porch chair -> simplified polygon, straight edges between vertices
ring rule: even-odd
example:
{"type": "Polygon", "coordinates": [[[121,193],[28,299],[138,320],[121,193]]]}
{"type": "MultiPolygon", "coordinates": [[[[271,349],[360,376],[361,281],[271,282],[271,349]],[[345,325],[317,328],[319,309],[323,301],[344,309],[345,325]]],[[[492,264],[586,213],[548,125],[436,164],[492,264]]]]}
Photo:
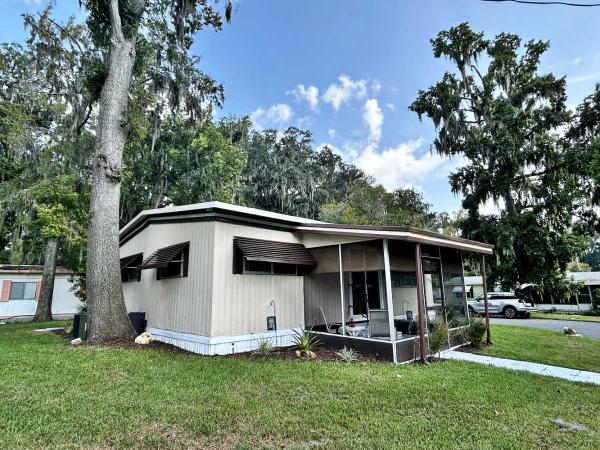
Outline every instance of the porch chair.
{"type": "Polygon", "coordinates": [[[322,306],[319,306],[319,308],[321,312],[323,318],[327,333],[331,333],[331,328],[332,328],[328,321],[323,309],[322,306]]]}

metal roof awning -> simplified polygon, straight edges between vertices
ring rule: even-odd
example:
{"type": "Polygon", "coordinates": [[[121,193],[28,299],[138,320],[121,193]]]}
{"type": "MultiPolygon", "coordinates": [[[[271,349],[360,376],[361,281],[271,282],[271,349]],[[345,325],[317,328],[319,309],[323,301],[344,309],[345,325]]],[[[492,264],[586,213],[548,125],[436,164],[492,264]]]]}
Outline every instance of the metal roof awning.
{"type": "Polygon", "coordinates": [[[139,269],[162,268],[167,267],[169,263],[173,261],[181,252],[189,248],[189,240],[188,242],[177,244],[159,249],[152,253],[149,257],[145,259],[139,269]]]}
{"type": "Polygon", "coordinates": [[[315,259],[308,249],[301,244],[263,240],[241,237],[234,237],[234,245],[240,250],[242,254],[247,260],[300,265],[313,266],[317,264],[315,259]]]}
{"type": "Polygon", "coordinates": [[[121,270],[127,267],[132,267],[132,265],[137,259],[141,259],[143,254],[142,253],[138,253],[138,254],[131,255],[120,259],[120,264],[121,270]]]}
{"type": "MultiPolygon", "coordinates": [[[[462,293],[462,286],[455,286],[452,290],[453,293],[462,293]]],[[[465,291],[467,292],[470,291],[471,287],[470,285],[466,285],[465,287],[465,291]]]]}

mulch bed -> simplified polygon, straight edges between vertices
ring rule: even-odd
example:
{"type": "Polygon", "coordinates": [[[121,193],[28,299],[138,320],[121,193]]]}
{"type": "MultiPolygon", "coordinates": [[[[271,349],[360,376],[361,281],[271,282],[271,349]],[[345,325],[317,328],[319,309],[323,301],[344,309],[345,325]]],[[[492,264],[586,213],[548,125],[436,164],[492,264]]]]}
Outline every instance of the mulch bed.
{"type": "MultiPolygon", "coordinates": [[[[154,341],[147,345],[136,344],[133,339],[119,338],[121,339],[111,339],[101,342],[103,343],[83,342],[75,347],[82,347],[103,348],[107,347],[124,348],[140,350],[158,349],[175,353],[179,353],[191,355],[195,355],[196,354],[170,344],[165,343],[158,341],[154,341]]],[[[72,340],[72,336],[64,330],[53,330],[54,333],[70,341],[72,340]]]]}
{"type": "MultiPolygon", "coordinates": [[[[269,356],[260,356],[252,352],[237,353],[228,355],[215,355],[214,358],[249,358],[257,360],[277,359],[282,360],[297,360],[331,362],[342,361],[335,350],[324,348],[317,348],[315,351],[315,358],[301,357],[297,356],[293,347],[275,348],[269,356]]],[[[137,344],[131,339],[112,339],[99,343],[83,342],[75,347],[105,348],[108,347],[144,350],[156,349],[170,352],[190,355],[201,356],[173,345],[158,341],[154,341],[145,345],[137,344]]],[[[364,355],[357,353],[357,358],[356,362],[380,362],[385,360],[383,360],[371,355],[364,355]]],[[[54,333],[70,341],[73,337],[62,329],[60,330],[53,330],[54,333]]]]}
{"type": "MultiPolygon", "coordinates": [[[[222,358],[242,357],[260,360],[274,359],[287,360],[321,361],[324,362],[339,362],[343,360],[337,355],[337,350],[325,348],[318,348],[314,351],[315,355],[315,358],[301,357],[297,356],[293,347],[287,347],[285,348],[275,348],[271,354],[267,356],[262,356],[258,355],[253,352],[246,352],[219,356],[222,358]]],[[[365,355],[357,353],[357,358],[355,362],[377,362],[382,360],[370,355],[365,355]]]]}

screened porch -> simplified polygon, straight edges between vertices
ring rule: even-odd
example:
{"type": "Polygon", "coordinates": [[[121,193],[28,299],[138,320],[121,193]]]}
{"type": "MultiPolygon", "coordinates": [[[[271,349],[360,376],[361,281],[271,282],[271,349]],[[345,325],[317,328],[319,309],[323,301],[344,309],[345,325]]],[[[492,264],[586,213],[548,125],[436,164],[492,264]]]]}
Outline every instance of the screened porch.
{"type": "Polygon", "coordinates": [[[449,346],[457,343],[457,330],[468,323],[463,267],[463,256],[461,250],[398,240],[375,239],[366,241],[310,249],[317,263],[316,268],[304,276],[305,308],[305,321],[308,328],[319,334],[319,338],[325,345],[335,347],[350,346],[359,351],[378,354],[386,359],[400,362],[415,359],[420,352],[420,345],[426,346],[431,331],[442,321],[449,325],[449,346]],[[425,333],[419,333],[422,326],[425,333]]]}

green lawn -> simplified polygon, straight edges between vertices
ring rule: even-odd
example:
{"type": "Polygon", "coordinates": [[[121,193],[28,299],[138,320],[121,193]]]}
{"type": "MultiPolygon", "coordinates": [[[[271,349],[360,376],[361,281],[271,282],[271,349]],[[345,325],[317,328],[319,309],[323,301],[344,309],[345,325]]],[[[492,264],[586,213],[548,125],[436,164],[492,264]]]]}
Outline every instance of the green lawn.
{"type": "MultiPolygon", "coordinates": [[[[152,349],[72,348],[58,335],[33,333],[34,324],[0,325],[0,447],[5,448],[121,448],[125,447],[146,448],[377,448],[596,448],[600,438],[600,387],[581,384],[461,362],[438,362],[429,366],[370,363],[350,364],[276,360],[255,360],[244,357],[204,357],[152,349]],[[588,432],[564,432],[553,422],[558,417],[588,426],[588,432]]],[[[500,342],[501,330],[494,330],[500,342]]]]}
{"type": "Polygon", "coordinates": [[[600,322],[600,316],[596,316],[577,314],[570,314],[552,313],[548,313],[538,312],[532,314],[531,318],[538,319],[563,320],[587,321],[592,322],[600,322]]]}
{"type": "Polygon", "coordinates": [[[493,346],[485,348],[478,353],[486,355],[548,364],[585,370],[600,372],[600,340],[583,337],[569,337],[560,332],[556,331],[505,325],[493,325],[491,329],[493,346]]]}

